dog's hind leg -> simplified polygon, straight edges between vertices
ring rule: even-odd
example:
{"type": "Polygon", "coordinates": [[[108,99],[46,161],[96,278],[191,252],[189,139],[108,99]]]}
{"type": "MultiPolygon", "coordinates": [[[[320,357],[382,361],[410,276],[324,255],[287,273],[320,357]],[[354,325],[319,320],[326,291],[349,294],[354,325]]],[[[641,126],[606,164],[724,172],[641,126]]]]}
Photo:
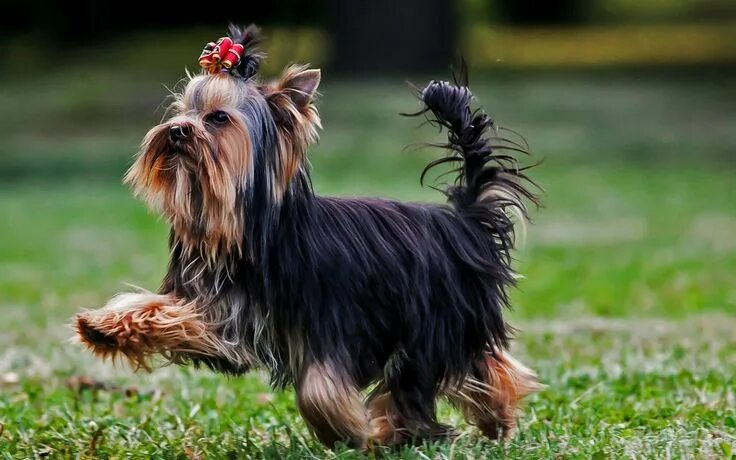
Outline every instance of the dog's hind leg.
{"type": "Polygon", "coordinates": [[[297,400],[298,409],[314,434],[320,441],[329,446],[341,441],[352,447],[359,448],[365,448],[370,435],[370,427],[367,409],[364,404],[362,395],[347,371],[330,362],[317,362],[306,365],[296,386],[297,400]]]}
{"type": "Polygon", "coordinates": [[[375,441],[380,444],[398,444],[409,441],[448,437],[455,433],[452,427],[438,423],[436,416],[436,400],[441,377],[432,373],[435,367],[423,360],[402,353],[394,356],[386,366],[384,387],[370,399],[368,407],[371,413],[375,441]]]}
{"type": "Polygon", "coordinates": [[[535,373],[527,368],[504,351],[493,354],[486,353],[483,359],[476,363],[473,374],[456,387],[446,389],[446,393],[452,403],[462,411],[467,422],[478,427],[482,433],[492,439],[507,438],[513,433],[516,423],[517,408],[523,398],[543,387],[539,382],[535,373]]]}
{"type": "Polygon", "coordinates": [[[371,394],[367,402],[367,406],[369,411],[371,428],[372,432],[371,436],[373,441],[378,445],[396,445],[409,438],[410,434],[405,427],[401,416],[396,409],[395,404],[392,402],[391,395],[383,384],[371,394]]]}

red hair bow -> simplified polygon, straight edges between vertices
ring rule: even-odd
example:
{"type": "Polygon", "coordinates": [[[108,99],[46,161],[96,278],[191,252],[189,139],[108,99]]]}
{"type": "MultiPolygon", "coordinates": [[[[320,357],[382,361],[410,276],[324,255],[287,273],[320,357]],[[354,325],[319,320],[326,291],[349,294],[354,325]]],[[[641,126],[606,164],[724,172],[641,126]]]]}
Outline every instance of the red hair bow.
{"type": "Polygon", "coordinates": [[[228,37],[222,37],[216,43],[211,42],[206,45],[199,58],[199,65],[211,74],[216,74],[220,72],[226,72],[238,64],[241,58],[244,48],[242,44],[233,43],[232,39],[228,37]]]}

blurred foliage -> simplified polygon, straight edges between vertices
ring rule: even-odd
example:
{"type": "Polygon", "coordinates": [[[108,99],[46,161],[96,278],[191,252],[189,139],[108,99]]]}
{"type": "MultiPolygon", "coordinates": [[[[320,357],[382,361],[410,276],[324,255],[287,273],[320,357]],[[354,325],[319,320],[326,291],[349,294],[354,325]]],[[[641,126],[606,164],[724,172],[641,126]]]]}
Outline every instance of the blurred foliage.
{"type": "Polygon", "coordinates": [[[510,25],[531,24],[561,25],[565,24],[638,23],[719,21],[736,18],[736,2],[729,0],[566,0],[555,2],[536,2],[532,0],[460,0],[458,8],[466,23],[491,25],[498,23],[510,25]]]}
{"type": "Polygon", "coordinates": [[[466,33],[464,50],[468,59],[479,66],[489,68],[509,67],[514,68],[544,67],[557,68],[604,67],[643,67],[708,64],[723,64],[736,63],[736,21],[731,23],[711,24],[591,26],[572,28],[531,27],[523,28],[502,28],[479,25],[471,28],[466,33]]]}
{"type": "MultiPolygon", "coordinates": [[[[732,0],[567,0],[542,4],[529,0],[459,0],[454,2],[462,53],[484,67],[620,65],[669,65],[734,62],[736,54],[736,2],[732,0]]],[[[189,16],[177,17],[163,7],[152,9],[137,22],[126,23],[135,10],[135,4],[127,5],[126,14],[112,15],[113,6],[86,0],[78,5],[78,13],[71,5],[60,4],[34,15],[21,1],[13,0],[0,6],[0,24],[7,24],[0,33],[0,67],[4,74],[23,75],[31,69],[63,67],[70,61],[85,59],[96,65],[113,69],[139,65],[148,72],[189,64],[194,67],[197,50],[207,41],[222,34],[224,24],[229,19],[244,22],[259,21],[265,24],[270,59],[266,70],[270,73],[293,60],[327,66],[334,61],[335,29],[327,0],[311,3],[309,8],[299,8],[299,0],[292,0],[215,15],[211,11],[194,22],[189,16]],[[80,42],[65,43],[59,28],[72,29],[88,37],[80,42]],[[118,22],[106,29],[104,24],[113,19],[118,22]],[[95,9],[105,13],[94,17],[95,9]]],[[[357,7],[355,13],[346,15],[344,21],[367,21],[365,14],[357,7]]],[[[366,61],[380,62],[380,56],[374,56],[366,61]]]]}
{"type": "MultiPolygon", "coordinates": [[[[479,24],[462,29],[460,52],[475,66],[483,68],[534,68],[637,67],[736,64],[736,20],[732,22],[647,25],[608,25],[577,27],[505,27],[479,24]]],[[[28,71],[44,61],[47,71],[71,72],[79,63],[111,73],[118,72],[143,77],[160,78],[187,68],[197,72],[197,54],[205,42],[222,34],[222,27],[135,33],[122,40],[58,52],[56,59],[49,59],[48,50],[32,39],[12,40],[4,45],[4,59],[0,64],[6,79],[25,79],[28,71]]],[[[269,55],[262,68],[266,75],[273,75],[289,63],[310,63],[317,67],[329,66],[332,45],[329,34],[322,29],[310,27],[279,28],[272,27],[264,29],[265,41],[263,47],[269,55]]]]}
{"type": "MultiPolygon", "coordinates": [[[[46,73],[57,71],[64,73],[79,68],[80,64],[87,69],[96,68],[105,73],[121,72],[125,74],[156,77],[180,71],[186,67],[191,70],[198,71],[197,59],[204,44],[223,34],[224,30],[222,26],[185,29],[167,29],[150,32],[138,32],[111,43],[91,44],[82,48],[73,48],[55,53],[58,59],[50,59],[47,49],[34,39],[19,39],[5,42],[5,77],[25,79],[29,69],[36,67],[40,61],[45,63],[46,73]]],[[[325,64],[330,48],[326,33],[320,29],[306,27],[264,28],[264,48],[268,55],[261,69],[267,74],[273,74],[290,63],[310,63],[317,65],[325,64]]]]}
{"type": "MultiPolygon", "coordinates": [[[[626,160],[648,165],[703,162],[733,165],[736,131],[732,129],[736,121],[732,102],[736,94],[733,78],[717,70],[692,74],[686,71],[614,72],[575,73],[506,71],[484,74],[476,65],[471,71],[471,83],[480,101],[504,124],[520,129],[533,145],[562,164],[579,162],[579,152],[596,152],[592,159],[596,164],[626,160]]],[[[5,80],[0,87],[0,122],[0,175],[4,181],[38,175],[49,177],[71,174],[120,176],[146,130],[161,119],[169,90],[178,88],[184,69],[171,63],[150,74],[138,66],[115,70],[83,60],[53,73],[28,79],[5,80]]],[[[357,172],[350,180],[361,180],[353,156],[341,152],[363,152],[371,158],[370,168],[381,168],[388,185],[397,173],[383,166],[387,154],[394,160],[403,147],[423,139],[410,136],[414,124],[395,115],[415,109],[417,105],[400,78],[359,84],[340,80],[326,71],[320,91],[324,95],[321,107],[326,129],[320,149],[328,149],[326,159],[336,163],[330,169],[357,172]]],[[[409,79],[419,84],[431,78],[449,78],[449,72],[414,76],[409,79]]],[[[413,166],[421,168],[421,159],[413,166]]]]}
{"type": "Polygon", "coordinates": [[[736,2],[729,0],[651,0],[647,1],[633,0],[592,0],[596,5],[596,13],[600,20],[608,22],[685,22],[713,20],[718,21],[736,17],[736,2]]]}

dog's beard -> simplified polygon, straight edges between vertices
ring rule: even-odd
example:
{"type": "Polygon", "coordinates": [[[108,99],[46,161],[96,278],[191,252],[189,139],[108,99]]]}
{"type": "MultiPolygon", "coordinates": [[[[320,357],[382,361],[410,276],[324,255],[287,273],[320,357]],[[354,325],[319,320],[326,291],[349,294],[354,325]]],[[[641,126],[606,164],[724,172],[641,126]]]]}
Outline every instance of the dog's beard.
{"type": "Polygon", "coordinates": [[[125,181],[132,186],[135,193],[145,199],[151,208],[165,216],[169,221],[186,254],[194,253],[210,262],[215,262],[222,252],[241,251],[244,211],[242,201],[237,198],[248,178],[251,165],[249,139],[242,124],[235,123],[218,131],[216,135],[209,132],[202,126],[191,126],[192,134],[186,142],[172,143],[169,139],[169,126],[165,124],[156,127],[150,131],[144,140],[138,157],[127,173],[125,181]]]}

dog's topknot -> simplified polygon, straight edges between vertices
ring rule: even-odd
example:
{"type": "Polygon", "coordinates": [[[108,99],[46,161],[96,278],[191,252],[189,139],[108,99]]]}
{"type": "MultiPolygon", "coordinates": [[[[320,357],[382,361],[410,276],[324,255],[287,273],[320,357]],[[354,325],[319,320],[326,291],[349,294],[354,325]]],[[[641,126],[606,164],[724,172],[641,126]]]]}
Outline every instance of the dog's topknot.
{"type": "Polygon", "coordinates": [[[251,78],[258,71],[260,60],[265,56],[258,47],[262,39],[260,28],[254,24],[242,28],[231,23],[228,29],[228,36],[232,39],[234,43],[242,44],[244,48],[244,53],[237,65],[233,67],[231,74],[240,78],[247,79],[251,78]]]}
{"type": "Polygon", "coordinates": [[[215,42],[210,42],[206,44],[199,58],[199,65],[210,74],[227,73],[235,77],[246,80],[252,77],[258,70],[259,62],[263,55],[257,47],[260,40],[260,29],[252,24],[242,29],[237,26],[231,24],[228,31],[228,36],[222,37],[215,42]]]}

